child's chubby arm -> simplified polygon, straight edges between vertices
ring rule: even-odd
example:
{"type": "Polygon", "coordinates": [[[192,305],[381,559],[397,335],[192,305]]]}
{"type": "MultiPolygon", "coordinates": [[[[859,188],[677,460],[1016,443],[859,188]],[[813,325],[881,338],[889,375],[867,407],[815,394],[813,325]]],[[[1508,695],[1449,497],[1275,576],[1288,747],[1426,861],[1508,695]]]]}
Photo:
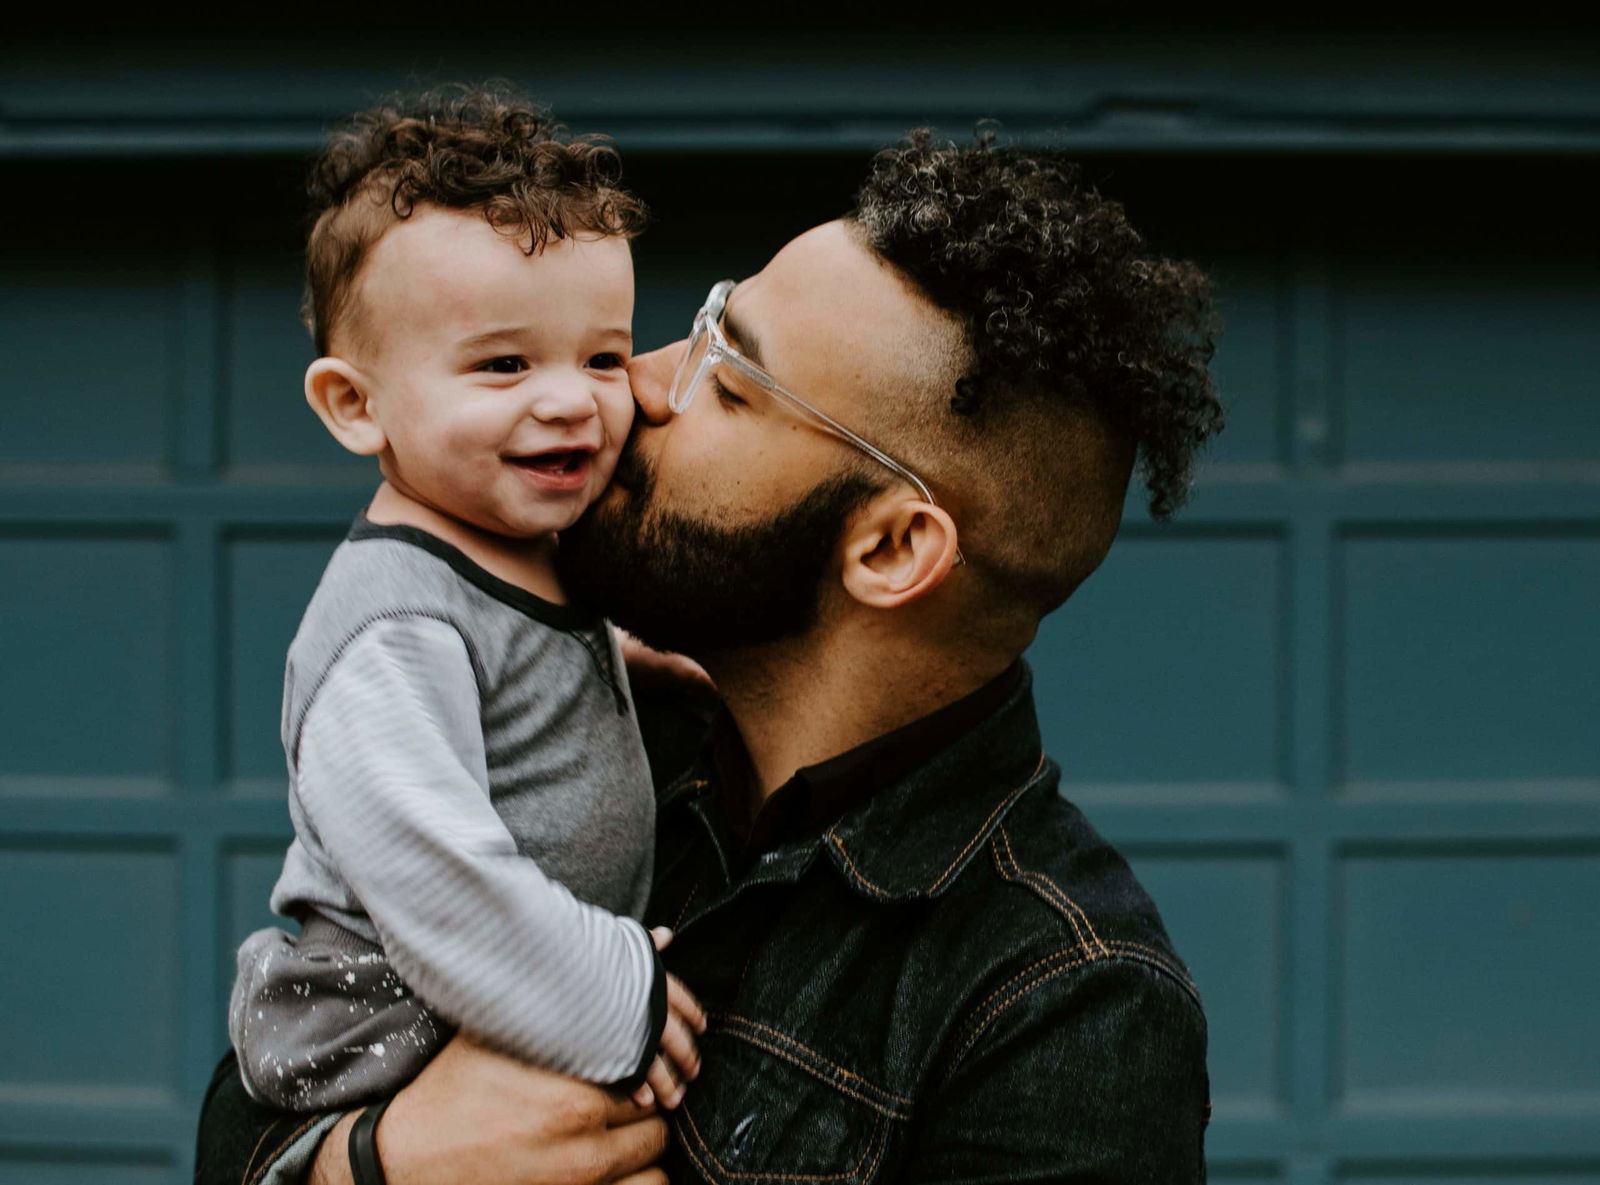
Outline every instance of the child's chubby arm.
{"type": "Polygon", "coordinates": [[[371,919],[397,972],[438,1014],[495,1047],[531,1062],[599,1083],[635,1086],[653,1064],[670,1014],[668,983],[648,934],[638,923],[581,901],[517,851],[514,839],[490,803],[477,684],[466,643],[452,625],[420,616],[383,619],[368,626],[347,644],[318,690],[294,737],[295,796],[325,852],[371,919]]]}

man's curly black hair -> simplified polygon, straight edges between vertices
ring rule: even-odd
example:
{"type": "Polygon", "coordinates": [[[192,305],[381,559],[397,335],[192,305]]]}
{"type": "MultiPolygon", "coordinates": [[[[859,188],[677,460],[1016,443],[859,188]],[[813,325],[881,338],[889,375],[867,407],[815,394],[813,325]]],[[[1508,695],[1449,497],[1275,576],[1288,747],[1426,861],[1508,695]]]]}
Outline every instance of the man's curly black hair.
{"type": "Polygon", "coordinates": [[[1078,167],[1054,152],[997,146],[994,129],[982,129],[968,147],[938,142],[923,128],[911,134],[907,145],[879,153],[849,215],[872,250],[963,325],[971,360],[950,391],[949,410],[981,422],[986,407],[1030,392],[1094,410],[1114,434],[1138,449],[1154,517],[1167,518],[1186,498],[1196,449],[1223,426],[1223,412],[1207,370],[1218,336],[1208,278],[1192,264],[1153,256],[1118,204],[1082,181],[1078,167]]]}
{"type": "Polygon", "coordinates": [[[347,312],[354,280],[369,250],[385,230],[423,206],[479,212],[495,229],[520,242],[529,255],[542,250],[549,241],[580,233],[634,237],[643,229],[647,214],[641,201],[620,187],[621,160],[611,143],[599,137],[571,137],[546,109],[528,100],[508,83],[497,81],[477,86],[457,85],[393,98],[355,115],[334,133],[310,170],[307,187],[310,200],[306,296],[302,311],[319,353],[328,353],[332,328],[347,312]]]}

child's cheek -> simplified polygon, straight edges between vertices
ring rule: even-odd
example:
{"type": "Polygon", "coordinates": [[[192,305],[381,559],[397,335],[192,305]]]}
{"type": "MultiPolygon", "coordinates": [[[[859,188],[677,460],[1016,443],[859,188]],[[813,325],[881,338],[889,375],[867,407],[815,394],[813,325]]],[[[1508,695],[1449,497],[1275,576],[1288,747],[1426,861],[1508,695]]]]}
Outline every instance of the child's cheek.
{"type": "Polygon", "coordinates": [[[625,439],[631,427],[638,409],[633,394],[630,375],[624,371],[618,383],[618,389],[615,396],[617,430],[614,434],[618,440],[625,439]]]}

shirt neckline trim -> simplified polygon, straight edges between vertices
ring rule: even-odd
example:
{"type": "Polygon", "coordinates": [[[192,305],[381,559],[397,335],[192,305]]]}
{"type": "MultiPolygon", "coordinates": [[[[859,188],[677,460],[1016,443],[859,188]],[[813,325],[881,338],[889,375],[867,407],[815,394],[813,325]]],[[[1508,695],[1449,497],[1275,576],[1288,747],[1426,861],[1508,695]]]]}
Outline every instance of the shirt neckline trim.
{"type": "Polygon", "coordinates": [[[357,517],[347,536],[350,541],[384,539],[412,545],[443,561],[458,575],[494,599],[550,627],[566,632],[599,629],[603,620],[590,610],[575,605],[555,603],[519,587],[485,570],[454,545],[420,528],[402,524],[376,524],[362,514],[357,517]]]}

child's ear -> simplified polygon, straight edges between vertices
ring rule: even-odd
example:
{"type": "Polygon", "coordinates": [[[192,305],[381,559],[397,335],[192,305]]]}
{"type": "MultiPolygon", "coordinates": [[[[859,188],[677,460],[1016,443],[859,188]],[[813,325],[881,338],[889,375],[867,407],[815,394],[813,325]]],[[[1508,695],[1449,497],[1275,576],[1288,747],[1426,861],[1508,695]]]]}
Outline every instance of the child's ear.
{"type": "Polygon", "coordinates": [[[386,444],[386,435],[375,415],[369,396],[368,379],[356,368],[341,358],[325,356],[314,360],[306,370],[304,385],[307,401],[332,435],[348,450],[359,455],[373,455],[382,451],[386,444]]]}

